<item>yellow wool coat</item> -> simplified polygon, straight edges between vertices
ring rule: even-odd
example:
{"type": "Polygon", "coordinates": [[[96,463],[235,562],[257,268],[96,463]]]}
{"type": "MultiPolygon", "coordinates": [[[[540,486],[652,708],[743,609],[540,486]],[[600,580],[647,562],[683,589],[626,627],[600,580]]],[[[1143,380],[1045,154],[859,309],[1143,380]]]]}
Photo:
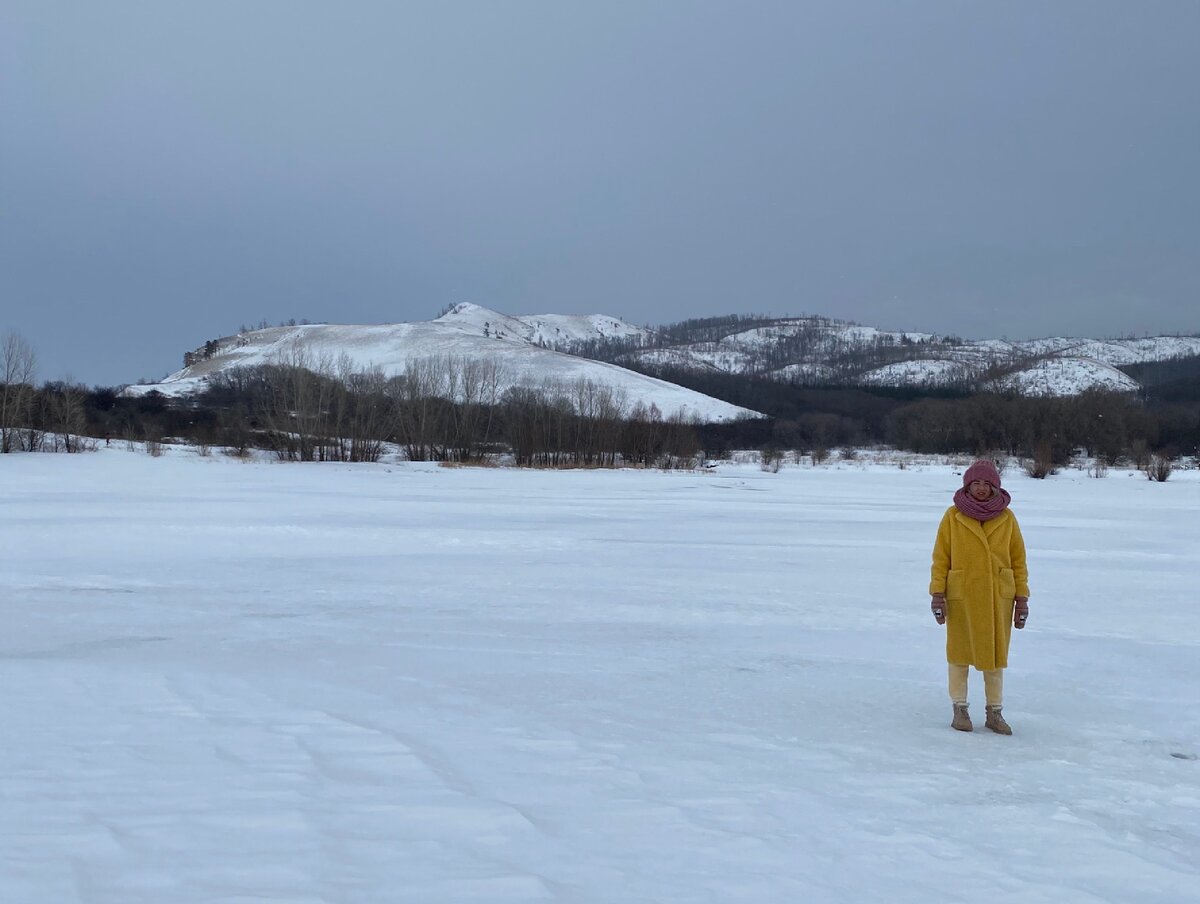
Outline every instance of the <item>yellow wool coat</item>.
{"type": "Polygon", "coordinates": [[[941,520],[934,545],[929,589],[931,594],[946,594],[946,649],[948,662],[988,670],[1007,667],[1008,651],[1012,628],[1014,597],[1029,597],[1027,564],[1023,538],[1015,515],[1009,510],[985,522],[969,517],[951,505],[941,520]]]}

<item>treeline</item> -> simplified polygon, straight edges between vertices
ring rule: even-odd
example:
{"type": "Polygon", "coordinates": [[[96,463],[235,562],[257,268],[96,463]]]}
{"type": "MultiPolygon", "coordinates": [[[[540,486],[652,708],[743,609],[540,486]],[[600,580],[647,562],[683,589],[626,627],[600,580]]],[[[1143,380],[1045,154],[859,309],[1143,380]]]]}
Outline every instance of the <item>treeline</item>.
{"type": "Polygon", "coordinates": [[[1119,368],[1145,387],[1144,394],[1149,400],[1167,402],[1190,402],[1200,400],[1200,355],[1190,355],[1159,361],[1142,363],[1123,366],[1119,368]]]}
{"type": "Polygon", "coordinates": [[[1047,450],[1054,465],[1067,462],[1075,449],[1085,449],[1089,455],[1108,461],[1124,458],[1140,459],[1148,451],[1157,451],[1171,458],[1200,453],[1200,404],[1185,405],[1149,403],[1127,395],[1088,391],[1078,396],[1057,398],[1029,398],[985,394],[962,400],[928,399],[907,404],[888,415],[886,441],[902,448],[923,452],[1004,450],[1032,458],[1040,448],[1047,450]]]}
{"type": "Polygon", "coordinates": [[[498,453],[508,454],[519,467],[613,467],[619,465],[686,467],[696,464],[701,451],[696,426],[676,416],[665,417],[654,405],[628,404],[620,393],[588,381],[510,387],[501,393],[490,367],[434,361],[415,362],[401,377],[384,378],[379,373],[353,374],[348,380],[292,366],[264,366],[226,372],[195,400],[170,400],[155,392],[132,398],[120,396],[117,389],[54,383],[24,387],[25,405],[15,425],[0,428],[6,451],[83,451],[119,441],[159,449],[163,443],[187,442],[205,451],[217,446],[239,455],[258,448],[287,461],[377,461],[394,445],[411,461],[481,462],[498,453]],[[455,383],[456,396],[434,395],[455,383]]]}
{"type": "Polygon", "coordinates": [[[945,389],[792,386],[773,380],[679,370],[663,377],[695,390],[770,415],[770,421],[746,421],[700,427],[701,442],[711,454],[733,449],[775,447],[808,450],[881,444],[918,452],[945,453],[1001,451],[1029,457],[1042,445],[1050,447],[1056,463],[1066,462],[1073,450],[1081,448],[1108,460],[1140,456],[1145,449],[1171,455],[1200,455],[1200,393],[1192,393],[1181,401],[1160,397],[1154,388],[1141,395],[1093,391],[1070,397],[1045,398],[945,389]]]}
{"type": "Polygon", "coordinates": [[[398,378],[362,373],[349,381],[281,365],[228,372],[196,400],[170,400],[156,393],[134,398],[120,396],[116,389],[60,383],[0,387],[0,451],[80,451],[101,442],[155,443],[181,441],[243,453],[256,447],[292,461],[376,461],[392,445],[414,461],[477,462],[503,452],[521,466],[614,466],[621,463],[676,467],[701,454],[716,458],[734,450],[772,447],[810,451],[881,444],[927,453],[1005,452],[1027,457],[1044,447],[1061,464],[1078,448],[1111,461],[1156,451],[1171,456],[1200,454],[1200,404],[1149,402],[1122,394],[1091,392],[1068,398],[1030,398],[996,395],[925,397],[855,388],[792,388],[768,381],[762,392],[730,397],[728,401],[773,409],[775,417],[705,425],[690,424],[641,405],[630,405],[610,388],[588,383],[512,387],[502,392],[486,375],[467,378],[456,399],[433,394],[455,379],[455,370],[423,361],[398,378]]]}
{"type": "Polygon", "coordinates": [[[179,437],[202,439],[216,435],[216,413],[188,406],[176,406],[157,393],[139,398],[123,398],[116,387],[91,387],[63,381],[55,381],[36,386],[29,384],[0,384],[0,452],[36,451],[65,452],[87,451],[100,443],[121,440],[133,442],[161,442],[164,438],[179,437]]]}

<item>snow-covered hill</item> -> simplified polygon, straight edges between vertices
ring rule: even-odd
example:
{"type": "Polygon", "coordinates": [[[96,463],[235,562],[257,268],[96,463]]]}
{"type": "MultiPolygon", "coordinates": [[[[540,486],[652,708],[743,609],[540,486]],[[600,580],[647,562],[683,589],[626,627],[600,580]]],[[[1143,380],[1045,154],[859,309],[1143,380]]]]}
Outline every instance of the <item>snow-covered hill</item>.
{"type": "Polygon", "coordinates": [[[961,386],[965,388],[998,388],[1034,395],[1073,395],[1091,388],[1134,392],[1140,385],[1117,367],[1200,354],[1200,336],[1106,340],[1063,338],[1012,341],[1001,339],[965,340],[928,333],[881,330],[822,317],[778,319],[743,330],[733,321],[724,335],[713,338],[714,327],[707,322],[696,329],[703,337],[698,341],[676,338],[614,355],[615,361],[652,369],[679,369],[765,376],[790,381],[843,383],[880,386],[961,386]]]}
{"type": "Polygon", "coordinates": [[[708,423],[757,416],[754,412],[616,365],[574,356],[546,347],[602,339],[624,339],[648,335],[647,331],[613,318],[597,315],[540,315],[513,317],[470,304],[460,304],[434,321],[383,325],[349,325],[315,324],[253,330],[212,342],[188,355],[189,364],[160,383],[127,387],[126,394],[140,395],[155,391],[171,397],[184,397],[200,393],[214,374],[237,367],[290,363],[337,372],[361,372],[378,367],[387,376],[401,375],[410,362],[443,356],[493,361],[500,367],[502,386],[559,384],[568,385],[582,380],[610,387],[622,395],[629,407],[654,405],[666,417],[677,414],[708,423]]]}

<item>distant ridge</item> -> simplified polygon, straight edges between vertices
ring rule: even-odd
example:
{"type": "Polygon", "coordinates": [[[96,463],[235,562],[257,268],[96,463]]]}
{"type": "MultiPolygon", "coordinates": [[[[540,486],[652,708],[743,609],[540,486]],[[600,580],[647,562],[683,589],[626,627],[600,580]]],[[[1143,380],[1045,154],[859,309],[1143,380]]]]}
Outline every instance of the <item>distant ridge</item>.
{"type": "Polygon", "coordinates": [[[571,349],[649,372],[669,374],[672,370],[715,371],[806,384],[925,388],[957,388],[966,391],[1005,391],[1028,395],[1056,396],[1073,395],[1091,389],[1125,392],[1137,391],[1141,384],[1119,368],[1130,365],[1200,355],[1200,336],[1166,336],[1136,339],[1049,338],[1021,341],[996,339],[974,340],[910,331],[888,331],[818,316],[772,319],[748,318],[750,325],[731,315],[724,330],[710,318],[657,331],[649,342],[611,340],[605,344],[583,343],[571,349]]]}

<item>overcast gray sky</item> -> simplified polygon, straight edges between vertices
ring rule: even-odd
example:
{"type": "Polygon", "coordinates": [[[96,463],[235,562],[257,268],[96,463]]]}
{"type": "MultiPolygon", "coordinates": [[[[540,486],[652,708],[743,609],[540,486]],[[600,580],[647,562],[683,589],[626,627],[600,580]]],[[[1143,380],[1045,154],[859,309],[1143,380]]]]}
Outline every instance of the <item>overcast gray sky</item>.
{"type": "Polygon", "coordinates": [[[601,312],[648,324],[730,312],[819,313],[875,325],[973,336],[1108,335],[1200,331],[1200,3],[1194,2],[713,2],[241,2],[5,2],[0,5],[0,331],[17,330],[38,350],[42,376],[114,385],[177,370],[183,351],[265,318],[364,323],[431,319],[447,304],[469,301],[510,313],[601,312]]]}

